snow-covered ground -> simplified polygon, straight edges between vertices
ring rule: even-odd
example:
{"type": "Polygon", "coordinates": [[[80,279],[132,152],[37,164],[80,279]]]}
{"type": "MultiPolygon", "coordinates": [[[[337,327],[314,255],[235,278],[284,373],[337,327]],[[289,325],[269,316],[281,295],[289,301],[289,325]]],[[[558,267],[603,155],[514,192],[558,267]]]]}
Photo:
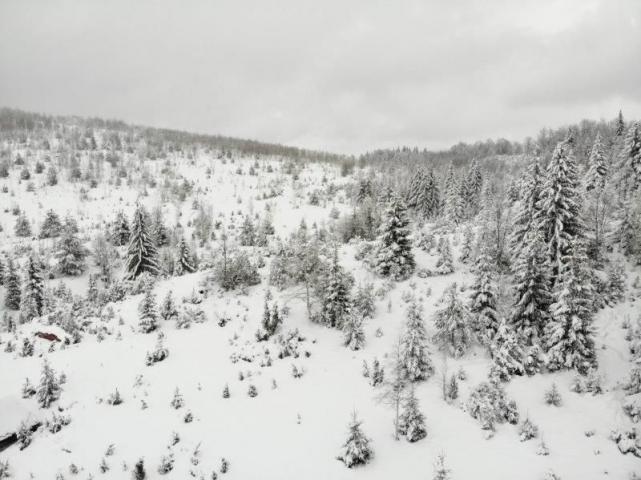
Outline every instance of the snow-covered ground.
{"type": "MultiPolygon", "coordinates": [[[[405,321],[404,293],[411,291],[424,300],[424,315],[430,335],[433,331],[433,315],[441,295],[452,282],[469,286],[472,278],[468,267],[457,262],[454,274],[424,278],[413,277],[397,284],[384,298],[377,300],[375,317],[365,323],[366,344],[360,351],[345,349],[340,332],[308,321],[303,300],[271,287],[278,305],[290,307],[281,331],[298,330],[302,338],[299,358],[274,358],[271,366],[260,366],[263,348],[276,351],[275,339],[257,344],[254,335],[261,322],[270,259],[261,270],[262,284],[249,288],[247,294],[212,290],[200,305],[208,319],[181,331],[173,323],[161,324],[170,357],[152,366],[145,366],[145,354],[155,347],[157,336],[138,332],[138,307],[142,294],[112,304],[116,315],[103,323],[109,333],[101,342],[88,333],[79,344],[49,352],[50,342],[37,338],[34,357],[0,351],[0,434],[15,430],[25,418],[48,418],[52,412],[38,408],[35,399],[20,398],[26,376],[37,385],[44,358],[67,377],[59,403],[72,422],[55,435],[41,427],[24,451],[14,445],[0,453],[0,460],[8,460],[15,479],[89,478],[128,479],[135,461],[144,457],[148,478],[211,478],[211,471],[219,471],[222,457],[229,461],[229,472],[217,476],[231,479],[431,479],[435,458],[443,452],[454,479],[540,479],[551,469],[562,479],[625,479],[633,472],[641,474],[641,460],[631,455],[622,455],[609,437],[612,429],[630,429],[630,419],[623,413],[621,384],[631,369],[622,323],[625,318],[636,318],[641,311],[639,301],[628,300],[600,311],[596,318],[598,357],[605,392],[601,395],[571,393],[572,372],[517,377],[505,386],[509,397],[515,400],[522,418],[528,417],[539,426],[539,438],[521,443],[516,425],[502,424],[490,440],[463,406],[472,388],[485,379],[491,359],[478,347],[460,359],[445,358],[434,345],[430,348],[437,373],[427,381],[417,384],[416,393],[427,423],[428,437],[416,443],[393,439],[394,410],[379,400],[380,392],[362,376],[362,363],[377,358],[385,364],[405,321]],[[350,469],[336,459],[353,410],[363,422],[363,431],[371,440],[375,458],[366,467],[350,469]],[[460,382],[460,398],[452,404],[442,401],[441,374],[457,372],[462,367],[468,378],[460,382]],[[546,406],[543,394],[556,381],[564,401],[561,407],[546,406]],[[155,471],[162,454],[175,453],[175,468],[163,477],[155,471]],[[169,406],[177,387],[184,398],[184,406],[177,410],[169,406]],[[125,402],[114,407],[103,401],[117,389],[125,402]],[[551,452],[546,457],[535,453],[542,438],[551,452]],[[292,378],[292,364],[306,373],[300,378],[292,378]],[[190,461],[195,448],[201,452],[197,466],[190,461]],[[102,474],[98,466],[104,458],[110,469],[102,474]],[[258,389],[257,397],[247,396],[250,384],[258,389]],[[232,360],[243,355],[254,355],[254,361],[232,360]],[[76,476],[69,472],[70,463],[81,469],[76,476]],[[217,320],[224,316],[232,320],[222,327],[217,320]],[[170,448],[173,431],[181,440],[170,448]],[[192,412],[193,422],[184,423],[185,413],[192,412]],[[228,383],[230,399],[221,395],[228,383]],[[113,443],[113,455],[104,455],[113,443]]],[[[351,210],[341,191],[323,206],[309,206],[306,193],[320,187],[323,176],[339,185],[344,181],[337,166],[308,164],[296,182],[282,174],[278,159],[257,160],[261,168],[257,176],[246,175],[255,159],[236,157],[233,164],[201,151],[193,162],[174,153],[175,170],[194,184],[193,193],[181,204],[167,202],[163,209],[167,225],[188,224],[196,215],[192,202],[211,206],[215,218],[228,223],[232,212],[263,212],[269,203],[276,234],[284,238],[304,220],[310,225],[330,224],[330,210],[335,206],[342,214],[351,210]],[[283,195],[263,200],[270,183],[281,182],[283,195]],[[263,167],[266,161],[274,167],[270,174],[263,167]]],[[[0,194],[0,246],[6,253],[20,243],[32,243],[36,249],[48,249],[50,240],[18,240],[13,234],[12,205],[17,205],[33,222],[34,233],[48,208],[77,218],[86,245],[120,209],[130,218],[138,197],[150,210],[162,201],[158,189],[147,188],[146,196],[125,181],[119,187],[102,182],[82,201],[78,185],[62,179],[58,185],[27,192],[16,168],[9,179],[0,180],[10,192],[0,194]]],[[[207,272],[200,272],[158,281],[155,292],[160,301],[170,289],[178,300],[192,295],[207,272]]],[[[385,282],[354,258],[354,246],[347,245],[340,248],[340,263],[360,281],[371,281],[377,289],[385,282]]],[[[90,271],[79,277],[61,279],[76,293],[85,295],[90,271]]],[[[27,324],[18,326],[17,339],[39,330],[53,331],[51,326],[27,324]]],[[[416,249],[418,267],[432,268],[437,258],[416,249]]],[[[147,162],[149,173],[161,184],[163,161],[147,162]]],[[[15,334],[0,333],[3,345],[15,334]]],[[[628,271],[630,280],[640,272],[628,271]]]]}

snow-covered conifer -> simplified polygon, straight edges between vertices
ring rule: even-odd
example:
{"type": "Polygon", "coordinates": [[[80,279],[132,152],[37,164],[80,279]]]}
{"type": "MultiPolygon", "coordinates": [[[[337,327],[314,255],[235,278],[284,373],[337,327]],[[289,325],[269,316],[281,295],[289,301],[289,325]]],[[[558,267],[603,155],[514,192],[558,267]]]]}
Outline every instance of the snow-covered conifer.
{"type": "Polygon", "coordinates": [[[132,227],[127,254],[125,278],[132,280],[139,276],[142,272],[147,272],[152,275],[158,275],[160,271],[157,261],[157,252],[156,247],[151,237],[147,224],[147,216],[143,206],[139,204],[135,211],[132,223],[132,227]]]}
{"type": "Polygon", "coordinates": [[[446,290],[441,300],[443,307],[437,311],[435,319],[435,326],[437,331],[434,337],[434,341],[451,355],[455,357],[460,357],[465,354],[471,344],[472,336],[470,325],[470,315],[468,310],[465,305],[458,296],[457,286],[454,282],[446,290]]]}
{"type": "Polygon", "coordinates": [[[403,406],[403,411],[400,416],[399,423],[399,433],[405,436],[408,441],[412,443],[427,437],[427,432],[425,424],[425,417],[420,411],[418,402],[413,388],[411,388],[403,406]]]}
{"type": "Polygon", "coordinates": [[[373,452],[370,445],[370,440],[366,437],[361,428],[362,422],[357,419],[356,412],[354,412],[349,427],[348,437],[345,443],[342,447],[341,452],[337,459],[343,462],[349,468],[360,465],[366,464],[373,458],[373,452]]]}
{"type": "Polygon", "coordinates": [[[386,210],[377,241],[374,262],[375,269],[378,274],[385,277],[390,276],[399,281],[408,278],[413,272],[415,268],[415,261],[408,227],[409,223],[406,213],[406,207],[403,201],[395,195],[391,200],[386,210]]]}
{"type": "Polygon", "coordinates": [[[158,328],[158,316],[156,304],[156,298],[153,292],[153,289],[149,288],[145,293],[141,301],[138,306],[139,318],[139,328],[142,333],[150,333],[158,328]]]}
{"type": "Polygon", "coordinates": [[[411,302],[407,310],[405,326],[401,341],[401,362],[404,374],[409,381],[413,382],[427,379],[433,374],[434,370],[428,347],[428,339],[424,321],[422,317],[421,307],[415,302],[411,302]]]}

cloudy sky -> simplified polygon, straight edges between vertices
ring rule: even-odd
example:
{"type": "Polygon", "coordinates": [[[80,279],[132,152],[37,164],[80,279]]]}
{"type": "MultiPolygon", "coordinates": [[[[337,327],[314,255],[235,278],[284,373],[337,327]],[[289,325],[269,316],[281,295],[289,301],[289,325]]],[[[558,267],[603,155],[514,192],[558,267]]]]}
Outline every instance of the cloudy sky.
{"type": "Polygon", "coordinates": [[[558,126],[584,118],[613,118],[621,107],[626,118],[641,118],[641,0],[254,0],[0,0],[0,105],[42,112],[116,118],[141,124],[244,137],[346,153],[359,153],[376,148],[410,144],[434,149],[465,141],[499,137],[520,140],[546,126],[558,126]]]}

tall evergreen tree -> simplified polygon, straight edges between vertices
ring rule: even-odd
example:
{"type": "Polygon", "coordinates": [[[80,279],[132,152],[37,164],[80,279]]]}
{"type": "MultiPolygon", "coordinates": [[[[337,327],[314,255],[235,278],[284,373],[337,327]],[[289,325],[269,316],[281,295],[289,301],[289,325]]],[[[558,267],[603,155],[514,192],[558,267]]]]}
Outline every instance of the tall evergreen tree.
{"type": "Polygon", "coordinates": [[[8,257],[7,264],[7,268],[4,280],[5,292],[5,307],[14,310],[18,310],[21,302],[21,293],[20,280],[12,259],[8,257]]]}
{"type": "Polygon", "coordinates": [[[484,344],[489,344],[498,329],[497,298],[498,295],[494,280],[494,274],[489,253],[489,248],[483,241],[475,266],[475,277],[474,282],[471,288],[471,294],[470,311],[474,320],[474,327],[484,344]]]}
{"type": "Polygon", "coordinates": [[[526,172],[521,192],[520,201],[514,219],[512,226],[512,233],[510,239],[510,248],[513,260],[518,258],[522,249],[526,245],[524,239],[529,232],[538,230],[537,220],[540,216],[539,210],[539,203],[543,177],[538,160],[531,163],[526,172]]]}
{"type": "Polygon", "coordinates": [[[41,226],[39,237],[42,238],[54,238],[59,236],[62,229],[62,225],[59,217],[54,210],[51,209],[46,212],[45,218],[41,226]]]}
{"type": "Polygon", "coordinates": [[[116,215],[112,228],[111,235],[111,240],[114,246],[121,246],[125,245],[129,242],[130,234],[130,229],[128,220],[123,211],[119,211],[116,215]]]}
{"type": "Polygon", "coordinates": [[[557,283],[553,292],[554,302],[550,307],[551,319],[546,328],[546,346],[548,350],[548,368],[552,370],[564,368],[574,369],[584,374],[592,367],[596,366],[596,358],[591,304],[594,293],[586,271],[587,259],[585,255],[585,248],[580,241],[572,245],[563,261],[560,279],[557,283]]]}
{"type": "Polygon", "coordinates": [[[32,232],[30,223],[28,218],[27,218],[25,213],[21,211],[18,215],[14,228],[14,232],[17,237],[30,237],[32,232]]]}
{"type": "Polygon", "coordinates": [[[333,328],[343,328],[344,323],[347,319],[351,312],[352,308],[350,293],[353,282],[352,277],[344,271],[338,260],[338,251],[335,246],[332,259],[328,266],[326,266],[317,287],[317,292],[320,302],[320,310],[317,317],[318,321],[333,328]]]}
{"type": "Polygon", "coordinates": [[[608,171],[605,158],[604,148],[602,143],[600,134],[597,133],[588,162],[588,170],[585,179],[585,187],[587,191],[594,190],[601,190],[604,188],[608,171]]]}
{"type": "Polygon", "coordinates": [[[625,138],[624,143],[622,163],[622,172],[624,177],[626,188],[626,192],[631,192],[641,187],[641,122],[634,122],[629,128],[625,138]]]}
{"type": "Polygon", "coordinates": [[[125,275],[125,279],[133,280],[138,277],[141,273],[146,272],[152,275],[159,275],[160,271],[157,261],[157,251],[153,241],[150,236],[147,224],[146,213],[142,205],[138,203],[132,222],[132,229],[130,237],[128,249],[125,275]]]}
{"type": "Polygon", "coordinates": [[[156,207],[153,211],[151,222],[151,236],[156,247],[161,247],[169,244],[169,235],[166,227],[164,223],[163,215],[161,207],[156,207]]]}
{"type": "Polygon", "coordinates": [[[185,273],[193,273],[195,269],[190,249],[185,240],[182,236],[178,243],[177,248],[177,254],[176,258],[174,271],[176,275],[181,275],[185,273]]]}
{"type": "Polygon", "coordinates": [[[406,321],[404,330],[401,341],[401,362],[404,374],[409,381],[413,382],[427,379],[432,375],[434,371],[428,347],[428,338],[420,307],[416,302],[411,302],[406,313],[406,321]]]}
{"type": "Polygon", "coordinates": [[[397,280],[404,280],[412,274],[415,268],[415,262],[409,230],[409,222],[407,218],[405,203],[395,195],[390,202],[386,211],[384,221],[380,228],[374,260],[377,273],[382,276],[390,276],[397,280]]]}
{"type": "Polygon", "coordinates": [[[623,116],[622,111],[620,110],[616,120],[615,130],[615,134],[617,137],[621,137],[624,135],[625,131],[625,122],[623,116]]]}
{"type": "Polygon", "coordinates": [[[523,359],[524,355],[517,335],[505,321],[500,321],[495,335],[492,341],[490,349],[493,360],[493,364],[489,375],[494,376],[503,381],[508,381],[514,375],[523,375],[525,371],[523,364],[523,359]]]}
{"type": "Polygon", "coordinates": [[[431,218],[438,214],[439,206],[440,202],[438,186],[432,170],[427,171],[421,168],[412,179],[407,193],[406,202],[407,207],[414,209],[424,218],[431,218]]]}
{"type": "Polygon", "coordinates": [[[411,388],[407,397],[405,400],[403,411],[399,419],[399,433],[405,436],[407,440],[412,443],[427,437],[427,432],[425,424],[425,418],[421,411],[413,388],[411,388]]]}
{"type": "Polygon", "coordinates": [[[551,297],[546,250],[540,233],[533,231],[527,233],[523,239],[523,245],[520,249],[520,254],[516,260],[514,267],[514,302],[509,319],[509,324],[528,345],[538,344],[538,339],[542,337],[549,315],[549,308],[551,301],[551,297]]]}
{"type": "Polygon", "coordinates": [[[436,312],[435,321],[436,333],[434,336],[434,340],[442,350],[446,350],[448,353],[456,358],[463,356],[467,351],[471,343],[472,335],[469,319],[469,312],[464,304],[461,300],[458,295],[456,283],[452,283],[446,290],[441,300],[443,307],[436,312]]]}
{"type": "Polygon", "coordinates": [[[577,187],[578,182],[576,164],[570,145],[566,140],[557,145],[547,168],[546,179],[540,194],[538,221],[548,248],[548,254],[552,271],[551,281],[555,283],[559,280],[564,261],[572,245],[583,238],[584,232],[580,209],[580,197],[577,187]]]}
{"type": "Polygon", "coordinates": [[[61,236],[56,246],[56,251],[54,255],[57,260],[59,271],[64,275],[78,276],[82,274],[86,268],[85,259],[88,254],[88,250],[84,247],[74,231],[69,225],[65,225],[61,236]]]}
{"type": "Polygon", "coordinates": [[[51,404],[59,399],[61,391],[60,381],[56,376],[54,371],[49,364],[49,363],[45,358],[43,365],[40,383],[37,389],[37,398],[39,405],[43,408],[48,408],[51,404]]]}
{"type": "Polygon", "coordinates": [[[23,289],[20,301],[21,316],[26,322],[42,315],[44,302],[44,282],[42,274],[40,262],[29,256],[27,261],[23,283],[23,289]]]}

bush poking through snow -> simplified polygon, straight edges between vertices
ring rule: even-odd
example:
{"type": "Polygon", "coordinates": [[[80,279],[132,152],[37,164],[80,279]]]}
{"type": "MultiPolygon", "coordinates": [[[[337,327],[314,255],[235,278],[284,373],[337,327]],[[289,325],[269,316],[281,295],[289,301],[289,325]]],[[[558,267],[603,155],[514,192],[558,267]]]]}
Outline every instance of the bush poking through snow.
{"type": "Polygon", "coordinates": [[[348,437],[345,443],[342,447],[342,453],[336,458],[341,461],[349,468],[360,465],[364,465],[368,463],[373,456],[373,452],[370,446],[370,441],[364,434],[361,429],[362,422],[358,420],[355,411],[352,416],[352,420],[349,425],[349,430],[348,437]]]}
{"type": "Polygon", "coordinates": [[[146,480],[147,477],[146,472],[144,465],[144,461],[141,457],[136,463],[133,470],[132,475],[132,479],[135,480],[146,480]]]}
{"type": "Polygon", "coordinates": [[[546,404],[555,406],[556,407],[560,407],[562,403],[562,399],[557,387],[556,383],[552,383],[551,388],[545,392],[544,400],[546,404]]]}
{"type": "Polygon", "coordinates": [[[505,392],[502,386],[486,382],[482,382],[473,390],[467,403],[467,407],[472,417],[478,420],[481,425],[482,429],[494,432],[496,424],[507,422],[511,424],[518,424],[519,416],[515,402],[507,399],[505,392]]]}
{"type": "Polygon", "coordinates": [[[176,388],[171,402],[170,401],[170,406],[175,409],[179,409],[183,407],[184,405],[184,400],[178,388],[176,388]]]}
{"type": "Polygon", "coordinates": [[[164,345],[164,334],[161,332],[159,332],[157,341],[155,349],[151,352],[147,352],[145,362],[147,366],[151,366],[155,363],[162,361],[168,357],[169,353],[168,349],[164,345]]]}
{"type": "Polygon", "coordinates": [[[434,473],[433,480],[450,480],[451,476],[450,475],[451,470],[446,467],[445,460],[445,455],[441,454],[437,458],[436,462],[434,464],[434,473]]]}
{"type": "Polygon", "coordinates": [[[174,456],[171,452],[170,454],[162,456],[157,470],[159,474],[164,475],[172,471],[174,467],[174,456]]]}
{"type": "Polygon", "coordinates": [[[538,427],[534,424],[533,424],[529,418],[526,418],[520,426],[519,429],[519,435],[521,442],[526,441],[538,437],[538,427]]]}
{"type": "Polygon", "coordinates": [[[27,448],[31,444],[32,440],[32,431],[29,425],[24,421],[22,421],[19,428],[17,432],[17,438],[20,450],[27,448]]]}

